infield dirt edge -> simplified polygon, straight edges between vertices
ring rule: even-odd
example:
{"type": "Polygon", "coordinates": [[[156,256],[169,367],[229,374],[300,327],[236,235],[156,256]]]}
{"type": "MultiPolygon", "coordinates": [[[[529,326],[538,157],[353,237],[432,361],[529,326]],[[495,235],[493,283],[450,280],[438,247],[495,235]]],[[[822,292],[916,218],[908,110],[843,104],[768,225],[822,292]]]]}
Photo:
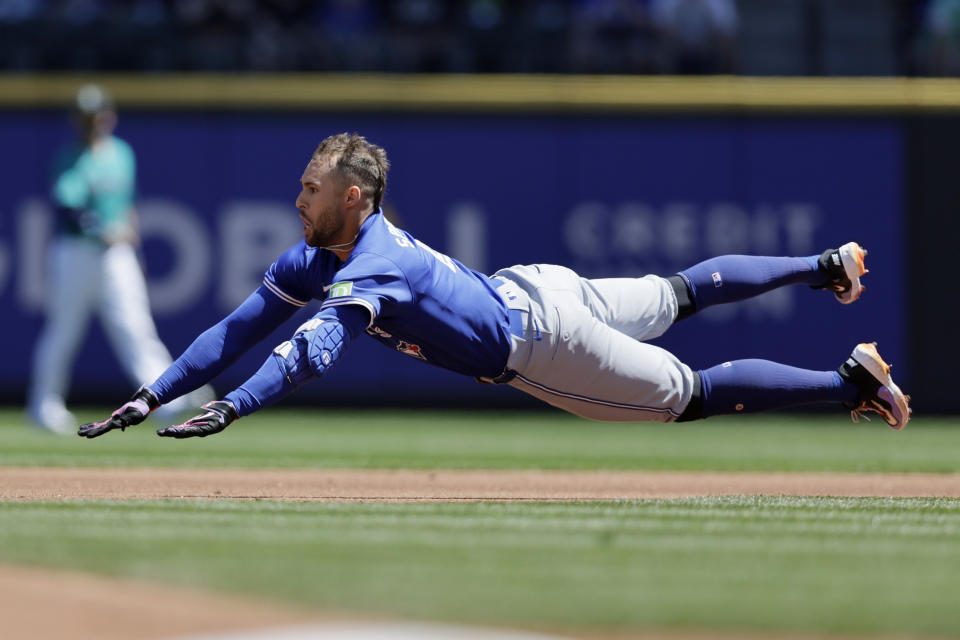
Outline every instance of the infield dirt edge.
{"type": "Polygon", "coordinates": [[[90,468],[0,467],[0,500],[139,500],[184,498],[325,501],[520,501],[631,500],[740,495],[773,496],[898,497],[937,497],[960,498],[960,474],[901,473],[713,472],[609,471],[536,471],[305,469],[90,468]]]}

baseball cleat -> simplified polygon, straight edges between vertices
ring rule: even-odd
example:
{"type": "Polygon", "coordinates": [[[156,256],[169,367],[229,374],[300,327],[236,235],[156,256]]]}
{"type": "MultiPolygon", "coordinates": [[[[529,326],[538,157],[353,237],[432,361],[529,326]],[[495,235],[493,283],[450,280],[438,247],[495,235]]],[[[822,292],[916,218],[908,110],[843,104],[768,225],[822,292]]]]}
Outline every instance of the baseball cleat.
{"type": "Polygon", "coordinates": [[[877,350],[876,343],[862,343],[857,345],[852,354],[837,370],[842,378],[857,385],[860,390],[858,404],[845,405],[850,411],[852,420],[856,423],[862,417],[869,419],[865,414],[866,410],[880,414],[891,428],[899,431],[909,422],[912,412],[909,406],[910,397],[902,393],[890,375],[891,366],[882,359],[877,350]]]}
{"type": "Polygon", "coordinates": [[[855,242],[849,242],[836,249],[829,249],[824,252],[819,259],[819,268],[826,276],[825,282],[821,285],[813,288],[821,289],[826,288],[832,290],[840,303],[849,304],[857,300],[866,288],[860,282],[860,277],[867,273],[864,261],[867,251],[855,242]]]}

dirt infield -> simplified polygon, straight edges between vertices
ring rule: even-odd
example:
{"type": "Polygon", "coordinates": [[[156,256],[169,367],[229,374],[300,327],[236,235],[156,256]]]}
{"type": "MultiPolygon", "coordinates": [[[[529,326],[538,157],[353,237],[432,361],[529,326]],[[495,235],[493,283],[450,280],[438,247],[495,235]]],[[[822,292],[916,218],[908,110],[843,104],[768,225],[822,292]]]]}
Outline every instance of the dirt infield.
{"type": "MultiPolygon", "coordinates": [[[[3,638],[38,640],[66,638],[73,640],[177,640],[205,638],[248,640],[312,640],[336,638],[340,640],[438,640],[505,640],[531,637],[519,632],[515,636],[509,630],[423,626],[429,633],[418,634],[411,630],[409,622],[380,619],[353,614],[309,611],[277,603],[180,587],[176,588],[131,580],[44,569],[0,566],[0,616],[3,638]],[[337,632],[342,626],[351,629],[349,633],[337,632]]],[[[808,636],[789,634],[773,636],[756,633],[683,632],[539,629],[532,632],[532,637],[557,640],[825,640],[825,636],[808,636]]],[[[842,640],[866,640],[845,636],[842,640]]]]}
{"type": "Polygon", "coordinates": [[[109,640],[159,638],[188,634],[262,628],[317,620],[303,612],[274,603],[265,603],[251,598],[229,597],[194,589],[164,587],[135,581],[58,571],[0,566],[0,618],[3,622],[3,638],[71,638],[75,640],[109,640]]]}
{"type": "Polygon", "coordinates": [[[202,499],[259,499],[325,501],[475,501],[484,500],[543,501],[668,498],[733,495],[769,495],[884,497],[960,497],[960,474],[796,473],[764,473],[585,471],[515,471],[305,470],[88,468],[1,468],[0,473],[0,500],[71,500],[195,498],[202,499]]]}

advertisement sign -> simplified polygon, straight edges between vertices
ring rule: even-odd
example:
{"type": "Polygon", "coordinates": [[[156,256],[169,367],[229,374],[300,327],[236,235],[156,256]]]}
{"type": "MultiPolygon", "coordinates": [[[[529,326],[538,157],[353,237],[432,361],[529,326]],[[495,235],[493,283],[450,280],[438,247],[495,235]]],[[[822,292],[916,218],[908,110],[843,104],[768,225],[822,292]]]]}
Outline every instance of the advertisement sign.
{"type": "MultiPolygon", "coordinates": [[[[792,286],[746,302],[715,308],[681,323],[655,342],[700,369],[731,359],[759,357],[815,369],[835,369],[858,341],[877,340],[885,356],[898,364],[898,380],[906,382],[902,219],[901,134],[896,121],[882,119],[757,117],[456,116],[129,112],[122,112],[117,134],[132,144],[138,159],[138,209],[152,306],[161,337],[176,356],[202,331],[222,318],[258,286],[268,265],[302,235],[295,205],[301,173],[318,141],[335,132],[356,131],[386,148],[392,164],[385,203],[392,220],[431,247],[486,273],[517,263],[561,263],[590,278],[667,275],[718,254],[812,255],[854,239],[869,250],[866,294],[853,306],[838,305],[830,294],[792,286]]],[[[53,210],[47,198],[49,164],[56,148],[72,135],[64,114],[10,111],[0,114],[0,136],[9,155],[0,182],[0,294],[4,357],[0,362],[0,382],[8,401],[24,397],[34,345],[43,322],[45,250],[53,229],[53,210]]],[[[298,392],[298,401],[379,403],[420,398],[477,398],[490,392],[469,379],[428,366],[362,338],[327,377],[298,392]]],[[[126,379],[96,323],[76,357],[72,390],[77,400],[120,398],[137,385],[126,379]]],[[[254,372],[271,351],[319,306],[314,302],[214,381],[224,394],[254,372]]]]}

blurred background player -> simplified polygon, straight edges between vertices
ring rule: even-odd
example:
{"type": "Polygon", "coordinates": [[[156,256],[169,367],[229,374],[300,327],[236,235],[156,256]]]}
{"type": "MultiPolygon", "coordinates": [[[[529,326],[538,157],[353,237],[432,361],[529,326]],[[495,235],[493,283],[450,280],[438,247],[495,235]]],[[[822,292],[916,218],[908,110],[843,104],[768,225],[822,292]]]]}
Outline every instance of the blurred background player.
{"type": "MultiPolygon", "coordinates": [[[[134,205],[135,185],[135,155],[129,144],[113,135],[117,118],[110,95],[98,85],[85,85],[76,94],[73,117],[78,139],[57,153],[53,167],[51,197],[57,213],[57,233],[49,248],[46,299],[46,322],[35,349],[32,376],[28,394],[28,416],[36,425],[57,433],[74,433],[76,421],[65,405],[74,357],[88,327],[91,314],[96,309],[108,338],[126,373],[132,380],[152,379],[171,364],[170,354],[159,338],[150,311],[145,279],[134,249],[138,242],[134,205]]],[[[168,409],[168,416],[185,407],[185,400],[168,409]]],[[[212,390],[204,388],[197,397],[212,396],[212,390]]]]}

